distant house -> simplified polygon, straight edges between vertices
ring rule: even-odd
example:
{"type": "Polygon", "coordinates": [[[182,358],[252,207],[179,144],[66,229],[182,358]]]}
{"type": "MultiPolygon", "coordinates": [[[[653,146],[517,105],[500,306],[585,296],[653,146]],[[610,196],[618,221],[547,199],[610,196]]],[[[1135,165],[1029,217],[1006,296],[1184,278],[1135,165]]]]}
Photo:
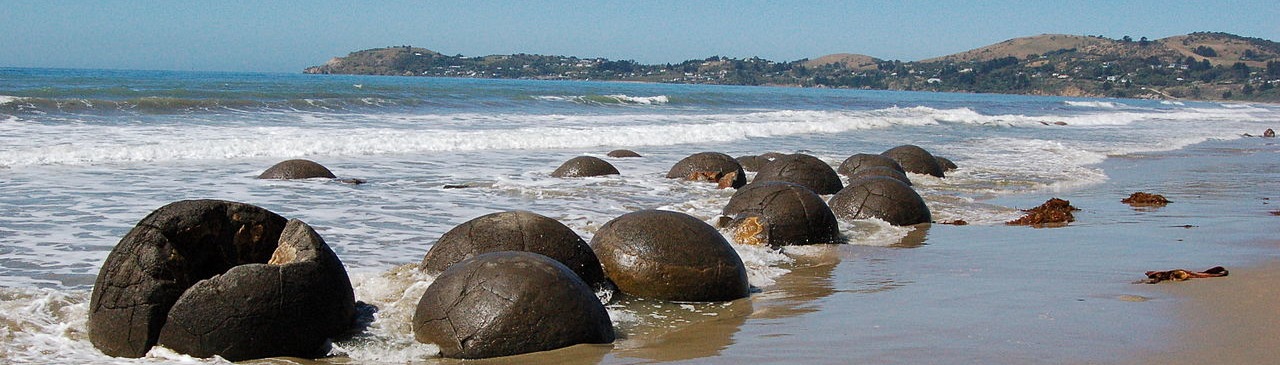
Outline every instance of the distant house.
{"type": "Polygon", "coordinates": [[[941,83],[942,81],[942,79],[938,78],[930,78],[926,80],[927,83],[932,84],[937,83],[941,83]]]}

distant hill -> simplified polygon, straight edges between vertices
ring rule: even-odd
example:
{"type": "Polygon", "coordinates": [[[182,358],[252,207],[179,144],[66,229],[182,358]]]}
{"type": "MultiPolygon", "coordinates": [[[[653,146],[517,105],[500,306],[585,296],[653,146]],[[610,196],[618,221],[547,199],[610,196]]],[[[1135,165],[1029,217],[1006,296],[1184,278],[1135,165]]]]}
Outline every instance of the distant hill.
{"type": "Polygon", "coordinates": [[[1154,40],[1054,34],[1017,38],[963,52],[917,61],[884,60],[862,54],[842,53],[807,59],[780,62],[756,58],[732,58],[716,56],[673,64],[644,65],[631,60],[524,54],[473,57],[449,56],[423,48],[400,46],[361,50],[303,70],[313,74],[362,74],[446,77],[637,81],[652,82],[741,85],[786,85],[790,86],[1074,96],[1216,100],[1280,101],[1280,44],[1272,41],[1217,32],[1200,32],[1154,40]]]}

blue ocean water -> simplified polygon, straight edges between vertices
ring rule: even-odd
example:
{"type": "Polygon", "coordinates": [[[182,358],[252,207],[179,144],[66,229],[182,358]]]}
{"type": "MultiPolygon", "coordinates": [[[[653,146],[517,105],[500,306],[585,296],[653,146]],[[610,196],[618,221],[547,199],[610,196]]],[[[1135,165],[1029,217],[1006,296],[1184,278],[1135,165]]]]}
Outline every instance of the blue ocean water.
{"type": "MultiPolygon", "coordinates": [[[[682,211],[711,222],[733,192],[662,177],[680,158],[706,150],[738,156],[775,152],[812,154],[835,166],[854,153],[877,153],[898,145],[915,143],[962,166],[944,179],[911,175],[937,221],[964,219],[985,233],[1020,214],[1013,203],[1084,191],[1105,184],[1112,175],[1098,164],[1159,151],[1177,151],[1208,141],[1227,141],[1280,124],[1280,106],[1252,104],[819,89],[628,83],[279,74],[0,68],[0,192],[0,301],[7,310],[39,313],[32,320],[8,316],[0,323],[1,361],[28,362],[55,351],[90,362],[106,361],[83,337],[83,314],[99,265],[121,236],[150,211],[177,199],[216,198],[255,204],[315,226],[352,272],[358,299],[380,306],[379,317],[365,338],[335,344],[353,359],[393,362],[431,357],[433,349],[404,336],[415,299],[432,279],[408,270],[443,232],[471,218],[501,210],[524,209],[559,219],[589,240],[602,223],[630,211],[655,208],[682,211]],[[644,158],[610,160],[623,174],[604,178],[558,179],[548,176],[560,163],[581,154],[602,157],[611,149],[638,151],[644,158]],[[326,165],[340,177],[366,180],[359,186],[324,180],[276,181],[253,178],[277,161],[303,157],[326,165]],[[449,184],[468,184],[469,189],[443,189],[449,184]]],[[[835,254],[850,261],[865,254],[892,261],[888,247],[919,239],[920,232],[872,221],[851,221],[841,227],[852,248],[835,254]]],[[[751,283],[767,293],[808,255],[824,256],[832,253],[786,252],[736,246],[749,267],[751,283]]],[[[654,314],[627,307],[610,308],[619,327],[652,329],[654,314]]],[[[151,361],[172,360],[174,355],[157,354],[151,361]]],[[[918,284],[900,292],[931,288],[918,284]]],[[[989,248],[993,254],[1018,252],[989,248]]]]}

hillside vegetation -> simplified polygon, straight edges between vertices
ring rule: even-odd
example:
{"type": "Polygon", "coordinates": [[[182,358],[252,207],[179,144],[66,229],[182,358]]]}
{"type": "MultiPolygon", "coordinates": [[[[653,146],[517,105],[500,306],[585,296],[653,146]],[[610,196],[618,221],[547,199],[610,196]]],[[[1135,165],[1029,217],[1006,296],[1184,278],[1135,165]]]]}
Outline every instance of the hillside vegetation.
{"type": "Polygon", "coordinates": [[[1202,32],[1154,40],[1053,34],[1018,38],[959,53],[918,61],[884,60],[857,54],[837,54],[782,63],[758,58],[731,58],[716,56],[673,64],[645,65],[629,60],[521,54],[476,57],[450,56],[422,48],[403,46],[363,50],[306,69],[305,73],[579,80],[605,80],[739,85],[782,85],[812,87],[1031,94],[1045,95],[1280,102],[1280,43],[1230,34],[1202,32]]]}

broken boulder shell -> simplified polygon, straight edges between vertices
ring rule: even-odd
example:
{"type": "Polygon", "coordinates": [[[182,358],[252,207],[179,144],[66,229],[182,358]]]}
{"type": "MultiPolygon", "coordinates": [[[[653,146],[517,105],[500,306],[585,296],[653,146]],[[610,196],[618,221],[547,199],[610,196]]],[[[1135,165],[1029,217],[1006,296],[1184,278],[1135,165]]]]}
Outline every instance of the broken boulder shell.
{"type": "Polygon", "coordinates": [[[843,186],[839,176],[828,164],[813,156],[804,154],[793,154],[782,156],[762,166],[752,182],[780,181],[791,182],[804,186],[821,195],[833,194],[839,191],[843,186]]]}
{"type": "Polygon", "coordinates": [[[551,176],[563,178],[568,177],[585,177],[611,175],[617,175],[621,173],[610,163],[600,158],[589,156],[579,156],[568,160],[551,173],[551,176]]]}
{"type": "Polygon", "coordinates": [[[894,160],[907,172],[929,175],[941,178],[945,177],[944,171],[943,167],[939,165],[938,160],[928,151],[918,146],[912,145],[902,145],[887,150],[881,154],[894,160]]]}
{"type": "Polygon", "coordinates": [[[839,239],[839,224],[835,216],[821,197],[806,187],[794,183],[774,181],[768,182],[754,182],[737,191],[723,210],[723,215],[734,218],[729,225],[733,232],[732,236],[736,243],[774,246],[836,243],[839,239]]]}
{"type": "Polygon", "coordinates": [[[504,251],[482,254],[450,266],[427,289],[418,303],[411,322],[415,340],[438,345],[443,356],[451,358],[474,359],[495,357],[550,350],[585,343],[610,343],[615,337],[611,321],[605,308],[589,287],[568,268],[552,258],[529,252],[504,251]]]}
{"type": "Polygon", "coordinates": [[[738,188],[746,184],[745,172],[736,159],[726,154],[715,152],[702,152],[687,157],[677,162],[669,171],[665,177],[670,178],[675,178],[693,181],[709,181],[719,183],[721,188],[731,187],[738,188]]]}
{"type": "Polygon", "coordinates": [[[915,190],[898,180],[887,177],[870,177],[851,181],[848,186],[832,197],[828,203],[837,217],[848,219],[858,219],[877,218],[897,226],[903,226],[931,222],[930,212],[924,201],[915,190]]]}
{"type": "Polygon", "coordinates": [[[432,274],[443,272],[450,266],[466,259],[486,253],[504,251],[520,251],[536,253],[550,257],[566,266],[593,288],[602,288],[606,282],[599,260],[588,244],[574,231],[557,220],[528,211],[506,211],[480,216],[455,227],[442,235],[426,254],[421,264],[423,270],[432,274]]]}
{"type": "Polygon", "coordinates": [[[91,343],[110,357],[142,357],[155,344],[197,357],[221,356],[232,361],[278,356],[315,357],[325,355],[328,340],[349,330],[355,317],[353,288],[341,262],[319,235],[301,220],[287,220],[262,208],[246,204],[214,200],[191,200],[172,203],[160,208],[139,222],[108,255],[95,283],[89,306],[88,332],[91,343]]]}
{"type": "Polygon", "coordinates": [[[335,178],[335,175],[328,169],[322,165],[313,161],[302,159],[293,159],[280,162],[269,168],[257,177],[259,179],[296,179],[319,178],[335,178]]]}
{"type": "Polygon", "coordinates": [[[726,301],[746,297],[749,289],[745,266],[735,250],[715,228],[696,218],[682,213],[657,210],[643,210],[622,215],[604,224],[597,232],[590,244],[599,257],[605,273],[623,294],[665,300],[704,302],[709,301],[726,301]]]}

